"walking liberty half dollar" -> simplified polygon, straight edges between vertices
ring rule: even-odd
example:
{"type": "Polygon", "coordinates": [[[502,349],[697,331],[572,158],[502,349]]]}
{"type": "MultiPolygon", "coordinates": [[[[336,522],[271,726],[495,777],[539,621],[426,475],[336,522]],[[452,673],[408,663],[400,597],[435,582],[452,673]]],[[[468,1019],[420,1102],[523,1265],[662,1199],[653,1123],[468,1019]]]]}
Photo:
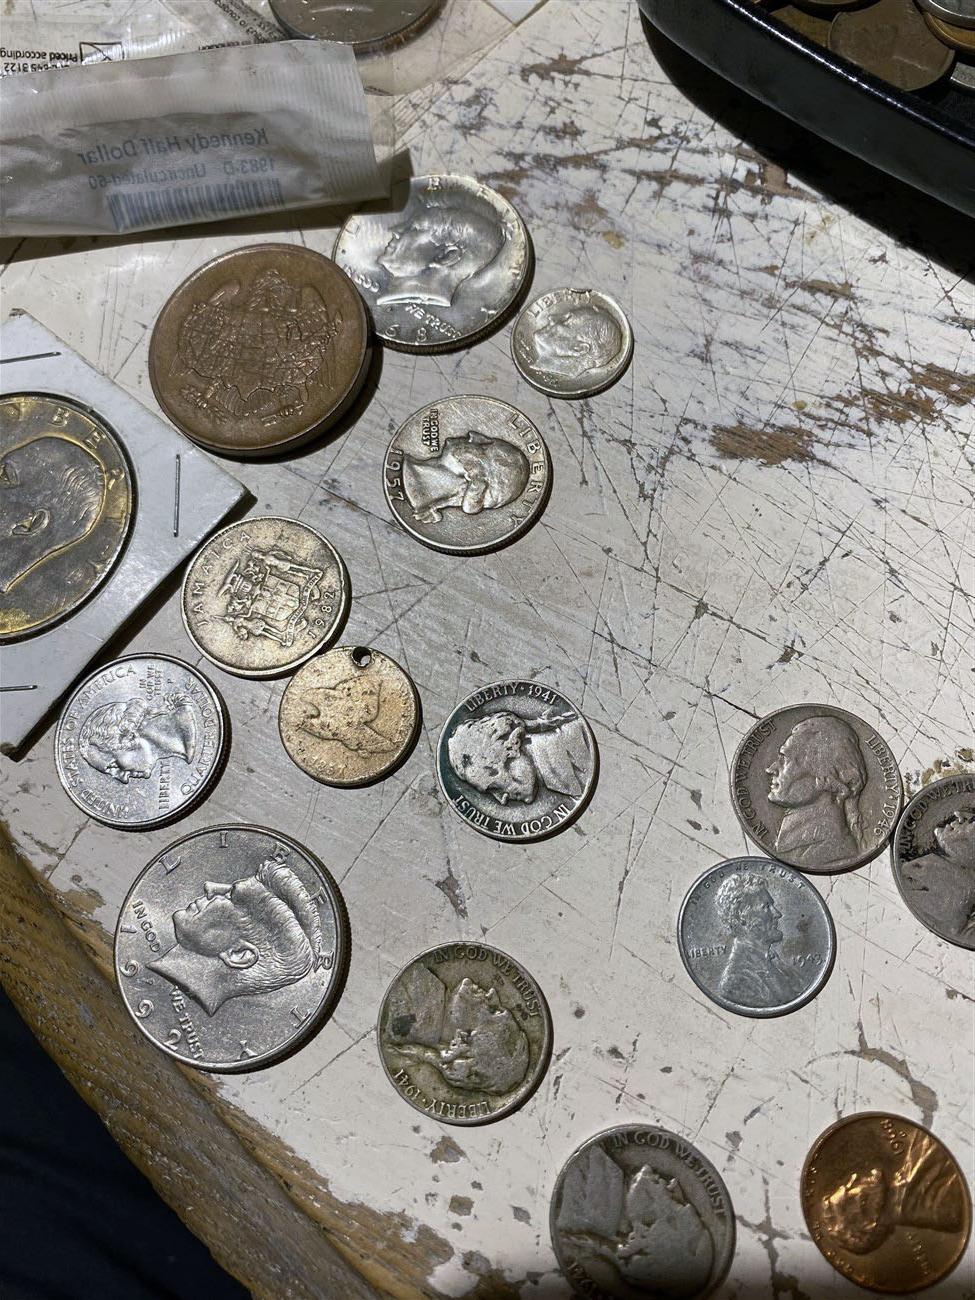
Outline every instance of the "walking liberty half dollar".
{"type": "Polygon", "coordinates": [[[420,722],[419,698],[412,680],[393,659],[372,648],[340,646],[308,661],[288,683],[279,709],[279,731],[286,750],[298,767],[319,781],[332,786],[357,786],[381,779],[402,763],[416,742],[420,722]]]}
{"type": "Polygon", "coordinates": [[[496,1120],[521,1106],[537,1088],[548,1065],[552,1044],[552,1022],[544,996],[531,975],[507,954],[478,942],[459,941],[418,955],[395,977],[383,1000],[378,1021],[378,1044],[383,1067],[396,1089],[414,1108],[445,1123],[474,1126],[496,1120]]]}
{"type": "Polygon", "coordinates": [[[831,973],[837,945],[834,926],[827,906],[813,885],[797,871],[768,858],[746,857],[719,862],[695,881],[685,898],[678,917],[678,943],[681,957],[691,978],[711,1000],[733,1013],[754,1017],[775,1017],[798,1009],[818,994],[831,973]]]}
{"type": "Polygon", "coordinates": [[[633,339],[631,327],[621,307],[608,295],[596,290],[560,288],[538,297],[523,310],[512,332],[511,349],[516,366],[525,379],[539,390],[553,397],[578,398],[592,395],[615,383],[625,371],[632,355],[633,339]]]}
{"type": "Polygon", "coordinates": [[[903,899],[913,914],[936,935],[961,947],[975,950],[975,773],[940,779],[926,786],[909,802],[898,824],[891,848],[894,878],[903,899]]]}
{"type": "Polygon", "coordinates": [[[579,816],[591,796],[596,781],[598,758],[595,738],[587,721],[562,694],[540,682],[515,680],[489,685],[468,696],[448,717],[438,743],[438,776],[443,792],[454,811],[480,833],[496,839],[524,842],[539,839],[564,828],[579,816]]]}
{"type": "Polygon", "coordinates": [[[331,1010],[340,994],[348,963],[350,943],[346,910],[337,885],[322,864],[302,846],[275,831],[248,825],[227,825],[203,829],[169,846],[142,871],[123,903],[115,937],[115,969],[124,1004],[143,1033],[158,1047],[185,1064],[212,1071],[245,1071],[270,1062],[299,1045],[331,1010]]]}
{"type": "Polygon", "coordinates": [[[145,654],[126,657],[95,671],[77,688],[63,709],[54,738],[57,773],[68,796],[84,811],[103,824],[130,829],[144,829],[159,825],[189,810],[207,794],[222,767],[227,741],[223,703],[215,688],[198,671],[179,660],[165,656],[145,654]]]}
{"type": "Polygon", "coordinates": [[[184,625],[192,641],[207,658],[227,672],[245,677],[266,677],[291,671],[334,639],[343,624],[350,599],[349,577],[341,557],[323,535],[304,523],[280,517],[260,517],[231,524],[206,541],[189,564],[183,583],[181,602],[184,625]]]}
{"type": "Polygon", "coordinates": [[[735,813],[749,837],[768,855],[808,873],[830,873],[852,869],[869,861],[884,849],[892,834],[903,800],[903,786],[897,763],[889,745],[869,724],[851,713],[827,705],[805,704],[782,709],[759,720],[746,735],[732,760],[731,791],[735,813]]]}
{"type": "Polygon", "coordinates": [[[641,1295],[656,1300],[674,1296],[692,1300],[712,1295],[728,1273],[735,1246],[735,1216],[727,1190],[717,1171],[701,1152],[674,1133],[655,1127],[633,1124],[611,1128],[592,1137],[571,1156],[559,1175],[552,1198],[550,1224],[553,1246],[561,1269],[576,1291],[590,1300],[637,1300],[641,1295]]]}
{"type": "Polygon", "coordinates": [[[812,1239],[830,1264],[840,1273],[860,1286],[886,1294],[906,1294],[930,1287],[951,1273],[965,1252],[971,1226],[971,1198],[961,1169],[948,1149],[930,1132],[910,1120],[893,1114],[865,1112],[843,1118],[822,1133],[811,1148],[801,1175],[801,1206],[812,1239]]]}
{"type": "Polygon", "coordinates": [[[0,398],[0,621],[0,642],[32,636],[74,612],[109,576],[122,553],[135,505],[134,483],[123,448],[110,429],[94,414],[60,397],[20,393],[0,398]]]}
{"type": "Polygon", "coordinates": [[[501,400],[480,396],[456,396],[429,405],[412,415],[395,435],[387,451],[384,466],[384,488],[388,505],[398,523],[413,537],[436,550],[459,555],[482,553],[507,545],[529,529],[542,512],[551,487],[551,464],[547,447],[537,428],[520,412],[501,400]]]}
{"type": "Polygon", "coordinates": [[[527,230],[514,207],[493,190],[470,177],[443,175],[412,178],[406,203],[399,211],[358,214],[348,219],[339,234],[333,252],[336,263],[349,275],[368,305],[377,337],[396,348],[419,352],[438,352],[471,344],[497,327],[514,305],[531,272],[532,256],[527,230]]]}

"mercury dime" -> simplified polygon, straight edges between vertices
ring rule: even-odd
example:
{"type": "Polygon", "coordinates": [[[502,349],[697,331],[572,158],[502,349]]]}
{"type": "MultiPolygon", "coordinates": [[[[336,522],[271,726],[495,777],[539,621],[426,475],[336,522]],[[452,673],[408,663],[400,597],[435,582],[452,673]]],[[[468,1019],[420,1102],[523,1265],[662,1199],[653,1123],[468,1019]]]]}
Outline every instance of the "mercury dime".
{"type": "Polygon", "coordinates": [[[150,342],[149,371],[153,391],[162,409],[183,433],[210,450],[240,457],[262,456],[289,451],[334,423],[356,397],[367,372],[369,356],[368,323],[361,298],[347,276],[329,258],[298,245],[264,244],[229,250],[198,269],[175,290],[158,316],[150,342]]]}
{"type": "Polygon", "coordinates": [[[310,1033],[335,1004],[344,981],[350,946],[346,909],[337,885],[322,864],[305,848],[280,833],[253,825],[228,825],[203,829],[169,846],[142,871],[123,903],[115,936],[115,969],[123,1001],[139,1028],[158,1047],[185,1064],[212,1071],[243,1071],[263,1065],[291,1050],[310,1033]]]}
{"type": "Polygon", "coordinates": [[[288,684],[279,709],[279,730],[284,745],[295,764],[322,783],[337,786],[356,786],[381,779],[402,763],[415,743],[420,721],[419,699],[412,681],[397,663],[376,649],[342,645],[306,663],[288,684]]]}
{"type": "Polygon", "coordinates": [[[681,907],[678,922],[678,947],[689,976],[712,1001],[735,1014],[769,1018],[795,1011],[813,998],[822,989],[832,970],[836,944],[834,925],[825,903],[813,885],[794,869],[765,857],[743,857],[720,862],[703,874],[690,888],[681,907]]]}
{"type": "Polygon", "coordinates": [[[443,0],[356,0],[355,4],[347,0],[270,0],[272,12],[279,23],[290,36],[298,38],[314,38],[350,44],[357,53],[366,53],[398,45],[413,37],[434,18],[442,5],[443,0]]]}
{"type": "Polygon", "coordinates": [[[66,793],[83,811],[104,824],[130,829],[144,829],[161,824],[187,811],[207,793],[221,769],[227,741],[222,700],[213,686],[196,670],[176,658],[153,654],[139,654],[120,659],[92,673],[73,693],[60,716],[55,737],[55,755],[58,774],[66,793]]]}
{"type": "Polygon", "coordinates": [[[460,941],[423,953],[408,964],[395,978],[383,999],[378,1022],[378,1045],[384,1069],[398,1092],[418,1110],[447,1124],[474,1125],[494,1121],[521,1106],[538,1086],[547,1068],[552,1046],[552,1023],[544,995],[530,974],[509,956],[480,942],[460,941]]]}
{"type": "Polygon", "coordinates": [[[801,1176],[801,1202],[807,1226],[819,1250],[838,1272],[861,1286],[886,1294],[904,1294],[928,1288],[952,1272],[965,1250],[971,1226],[971,1201],[964,1177],[954,1157],[936,1137],[917,1124],[894,1114],[868,1112],[845,1117],[823,1132],[812,1146],[801,1176]]]}
{"type": "Polygon", "coordinates": [[[632,355],[633,339],[631,327],[622,309],[612,297],[597,290],[560,288],[540,296],[525,308],[515,325],[511,341],[512,356],[519,371],[532,385],[550,396],[569,398],[590,396],[613,384],[625,371],[632,355]]]}
{"type": "Polygon", "coordinates": [[[546,444],[536,427],[520,412],[501,400],[480,396],[448,397],[413,414],[395,435],[387,451],[384,466],[384,486],[387,502],[398,523],[418,540],[439,551],[456,554],[475,554],[505,546],[529,529],[543,510],[551,486],[551,464],[546,444]]]}
{"type": "Polygon", "coordinates": [[[950,70],[955,56],[928,28],[914,0],[877,0],[866,7],[837,14],[830,28],[828,41],[829,49],[897,88],[904,90],[918,90],[933,84],[950,70]]]}
{"type": "Polygon", "coordinates": [[[570,1158],[559,1175],[552,1198],[550,1220],[552,1243],[561,1269],[576,1291],[590,1300],[635,1300],[639,1297],[680,1297],[697,1300],[710,1295],[720,1286],[729,1269],[735,1248],[735,1216],[728,1192],[717,1170],[701,1152],[673,1132],[652,1126],[629,1124],[608,1129],[587,1140],[570,1158]]]}
{"type": "Polygon", "coordinates": [[[891,836],[902,803],[903,787],[896,760],[887,743],[870,725],[851,713],[827,705],[805,704],[782,709],[761,719],[744,738],[734,757],[731,773],[731,792],[736,815],[750,838],[768,855],[808,873],[826,873],[847,870],[864,864],[881,852],[891,836]]]}
{"type": "Polygon", "coordinates": [[[446,720],[438,744],[438,776],[444,793],[454,811],[480,833],[499,840],[531,841],[561,830],[578,817],[591,796],[595,784],[598,762],[595,739],[587,721],[561,693],[540,682],[513,680],[489,685],[468,696],[446,720]]]}
{"type": "Polygon", "coordinates": [[[891,846],[891,854],[895,881],[907,906],[925,926],[940,937],[965,948],[975,949],[975,773],[943,778],[924,787],[908,804],[897,826],[891,846]]]}
{"type": "Polygon", "coordinates": [[[289,672],[326,646],[343,624],[350,597],[349,578],[341,557],[323,535],[304,523],[280,517],[261,517],[237,522],[219,531],[200,548],[189,565],[182,587],[182,615],[189,636],[205,656],[227,672],[246,677],[266,677],[289,672]]]}
{"type": "Polygon", "coordinates": [[[346,220],[332,252],[338,265],[347,272],[366,300],[377,336],[386,342],[409,351],[436,352],[470,344],[496,327],[515,302],[530,273],[532,259],[529,239],[523,222],[511,204],[493,190],[469,177],[444,175],[412,178],[405,206],[396,211],[358,214],[346,220]]]}
{"type": "Polygon", "coordinates": [[[134,484],[125,453],[112,431],[97,415],[64,398],[52,395],[21,393],[0,397],[0,616],[0,642],[32,636],[74,612],[111,573],[123,549],[134,509],[134,484]]]}

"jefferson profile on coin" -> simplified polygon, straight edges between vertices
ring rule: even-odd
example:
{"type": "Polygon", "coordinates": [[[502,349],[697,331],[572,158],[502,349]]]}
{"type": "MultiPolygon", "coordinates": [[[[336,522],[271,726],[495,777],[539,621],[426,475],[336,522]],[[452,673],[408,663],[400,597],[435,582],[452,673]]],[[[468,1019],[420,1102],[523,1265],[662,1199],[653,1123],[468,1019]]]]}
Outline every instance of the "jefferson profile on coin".
{"type": "Polygon", "coordinates": [[[102,705],[89,714],[79,730],[78,751],[89,766],[124,784],[132,778],[148,778],[158,763],[169,757],[177,757],[189,763],[195,759],[197,743],[196,724],[191,706],[185,697],[175,694],[167,697],[161,708],[154,708],[144,699],[138,697],[125,701],[102,705]]]}
{"type": "Polygon", "coordinates": [[[101,515],[107,491],[106,475],[98,460],[75,440],[51,434],[39,437],[10,450],[0,461],[0,579],[0,594],[6,594],[32,570],[57,553],[81,541],[93,530],[101,515]]]}
{"type": "Polygon", "coordinates": [[[500,508],[516,500],[525,491],[531,472],[530,462],[524,453],[512,443],[471,429],[465,436],[447,438],[436,457],[419,458],[404,453],[402,467],[403,490],[416,520],[423,523],[440,523],[444,509],[459,509],[469,515],[500,508]]]}
{"type": "Polygon", "coordinates": [[[623,334],[617,322],[607,313],[590,303],[581,303],[552,313],[528,338],[532,364],[544,373],[572,379],[610,365],[623,346],[623,334]]]}
{"type": "Polygon", "coordinates": [[[806,864],[819,868],[859,857],[868,845],[859,802],[867,783],[867,769],[856,733],[843,718],[825,715],[806,718],[794,726],[767,772],[770,779],[769,802],[786,809],[774,843],[774,851],[785,860],[801,867],[806,864]]]}
{"type": "Polygon", "coordinates": [[[171,916],[177,944],[147,966],[196,1000],[211,1017],[230,998],[263,994],[294,983],[325,964],[321,919],[315,901],[294,871],[273,857],[265,860],[255,873],[227,883],[205,882],[205,893],[171,916]]]}
{"type": "Polygon", "coordinates": [[[510,802],[531,803],[541,785],[554,793],[581,798],[592,759],[586,726],[575,713],[547,714],[535,719],[526,719],[507,711],[498,711],[459,724],[447,741],[449,764],[459,778],[504,806],[510,802]]]}
{"type": "Polygon", "coordinates": [[[729,874],[721,883],[714,896],[714,909],[730,938],[730,949],[717,987],[723,996],[743,1006],[762,1007],[787,1005],[803,992],[802,977],[780,962],[777,950],[784,937],[779,922],[782,917],[763,878],[754,872],[729,874]]]}
{"type": "Polygon", "coordinates": [[[504,231],[496,218],[473,207],[445,200],[426,201],[396,229],[377,260],[389,275],[388,287],[375,301],[381,306],[403,302],[449,307],[458,289],[466,282],[486,269],[500,253],[505,241],[504,231]]]}

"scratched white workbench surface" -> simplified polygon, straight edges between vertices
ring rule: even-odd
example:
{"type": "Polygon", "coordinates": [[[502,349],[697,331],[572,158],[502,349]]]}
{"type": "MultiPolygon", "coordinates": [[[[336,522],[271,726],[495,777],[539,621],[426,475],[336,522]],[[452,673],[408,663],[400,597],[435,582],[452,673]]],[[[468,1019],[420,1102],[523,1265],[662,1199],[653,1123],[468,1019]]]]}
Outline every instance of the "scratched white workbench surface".
{"type": "MultiPolygon", "coordinates": [[[[420,1256],[431,1296],[563,1297],[548,1236],[548,1202],[557,1171],[575,1146],[599,1128],[632,1119],[663,1125],[694,1141],[722,1172],[738,1214],[738,1252],[722,1296],[844,1297],[859,1294],[822,1260],[803,1227],[798,1176],[812,1138],[842,1114],[887,1108],[932,1127],[972,1175],[972,957],[927,933],[900,902],[885,856],[851,875],[818,879],[837,923],[839,958],[824,992],[796,1014],[772,1022],[737,1018],[709,1003],[684,974],[674,939],[676,911],[690,882],[713,861],[747,850],[728,797],[728,757],[756,715],[799,700],[825,701],[859,712],[887,735],[911,790],[940,768],[973,768],[973,494],[972,227],[783,129],[660,51],[625,0],[551,0],[436,100],[408,136],[414,172],[470,172],[515,201],[535,241],[535,291],[570,284],[610,289],[632,317],[634,363],[618,386],[588,402],[551,402],[520,379],[509,357],[509,327],[467,352],[419,358],[386,351],[377,389],[351,426],[285,462],[239,466],[260,511],[291,513],[323,529],[346,558],[355,595],[344,641],[379,646],[409,669],[423,698],[424,733],[408,764],[381,785],[355,792],[323,788],[291,765],[276,734],[282,682],[243,681],[203,665],[227,699],[234,729],[231,762],[210,799],[177,826],[147,834],[120,834],[86,821],[58,786],[49,731],[19,764],[2,760],[4,814],[30,862],[109,933],[135,872],[173,838],[208,823],[254,819],[306,842],[342,882],[355,945],[348,987],[331,1023],[287,1063],[218,1085],[226,1097],[316,1173],[320,1199],[377,1210],[420,1256]],[[421,949],[462,936],[481,938],[525,961],[547,994],[555,1022],[555,1052],[543,1086],[522,1111],[492,1126],[461,1130],[422,1117],[396,1095],[379,1066],[373,1025],[391,976],[421,949]],[[480,558],[449,558],[424,549],[394,526],[383,500],[381,462],[390,435],[410,412],[441,395],[491,393],[512,401],[543,429],[554,461],[554,489],[541,523],[511,548],[480,558]],[[590,810],[566,833],[527,847],[477,836],[443,805],[432,756],[443,718],[473,687],[509,676],[553,683],[584,710],[598,737],[602,770],[590,810]]],[[[27,309],[154,410],[146,369],[149,331],[167,296],[189,272],[223,249],[273,236],[330,252],[335,229],[310,216],[117,240],[25,242],[9,251],[3,306],[27,309]]],[[[167,651],[198,663],[173,596],[118,649],[167,651]]],[[[935,1296],[972,1295],[971,1255],[935,1296]]]]}

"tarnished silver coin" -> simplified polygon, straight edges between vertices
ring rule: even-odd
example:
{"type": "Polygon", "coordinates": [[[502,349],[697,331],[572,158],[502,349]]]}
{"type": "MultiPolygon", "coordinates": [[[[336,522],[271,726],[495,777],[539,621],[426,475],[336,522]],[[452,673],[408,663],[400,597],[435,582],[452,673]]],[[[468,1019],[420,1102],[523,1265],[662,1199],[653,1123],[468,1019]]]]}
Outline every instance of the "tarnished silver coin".
{"type": "Polygon", "coordinates": [[[619,304],[607,294],[591,289],[559,288],[542,295],[526,307],[519,317],[512,332],[511,349],[516,366],[525,379],[539,390],[553,397],[578,398],[598,393],[617,381],[627,368],[632,354],[633,338],[629,321],[619,304]]]}
{"type": "Polygon", "coordinates": [[[322,0],[270,0],[271,10],[281,27],[293,38],[313,38],[350,44],[357,53],[368,53],[400,44],[410,39],[432,20],[442,6],[443,0],[322,0]]]}
{"type": "Polygon", "coordinates": [[[78,686],[63,709],[55,734],[56,771],[67,794],[84,811],[103,824],[130,829],[144,829],[162,824],[189,810],[205,796],[221,769],[227,742],[223,703],[215,688],[196,670],[178,659],[150,653],[125,657],[95,671],[78,686]]]}
{"type": "Polygon", "coordinates": [[[897,826],[890,848],[895,882],[908,908],[927,928],[940,937],[961,947],[975,950],[975,773],[943,778],[923,787],[907,805],[897,826]]]}
{"type": "Polygon", "coordinates": [[[514,680],[485,686],[471,694],[448,716],[438,744],[438,776],[443,792],[454,811],[480,833],[499,840],[529,841],[542,838],[564,828],[579,816],[591,796],[596,781],[598,758],[595,738],[585,717],[559,692],[541,682],[514,680]]]}
{"type": "Polygon", "coordinates": [[[123,1002],[140,1029],[158,1047],[185,1064],[212,1071],[245,1071],[270,1062],[299,1045],[332,1009],[340,993],[348,965],[350,942],[346,910],[338,887],[324,866],[304,847],[273,830],[251,825],[226,825],[202,829],[170,845],[143,869],[122,905],[115,937],[115,969],[123,1002]]]}
{"type": "Polygon", "coordinates": [[[749,837],[768,855],[808,873],[831,873],[855,868],[873,859],[888,843],[901,808],[904,790],[897,762],[888,744],[870,725],[852,713],[827,705],[803,704],[778,710],[756,722],[739,746],[731,767],[731,794],[736,815],[749,837]]]}
{"type": "Polygon", "coordinates": [[[384,465],[384,486],[387,502],[398,523],[418,540],[439,551],[455,554],[477,554],[509,544],[532,526],[544,508],[551,487],[551,464],[547,446],[537,428],[520,411],[498,399],[480,396],[456,396],[443,399],[414,413],[398,430],[388,448],[384,465]]]}
{"type": "Polygon", "coordinates": [[[182,616],[188,635],[204,656],[227,672],[244,677],[265,677],[289,672],[326,646],[342,628],[350,598],[349,577],[340,555],[320,532],[296,520],[278,517],[258,517],[231,524],[206,541],[189,564],[182,587],[182,616]]]}
{"type": "Polygon", "coordinates": [[[918,5],[924,10],[950,25],[971,30],[975,28],[975,0],[917,0],[918,5]]]}
{"type": "Polygon", "coordinates": [[[558,1176],[551,1203],[550,1232],[559,1267],[577,1292],[591,1300],[665,1300],[699,1300],[714,1293],[727,1275],[735,1249],[735,1217],[729,1194],[717,1170],[701,1152],[678,1135],[661,1128],[626,1123],[593,1136],[572,1155],[558,1176]]]}
{"type": "Polygon", "coordinates": [[[471,344],[500,324],[527,281],[532,266],[531,247],[525,226],[513,206],[490,188],[469,177],[444,175],[412,178],[406,203],[396,211],[359,214],[350,217],[341,229],[333,251],[334,260],[358,287],[371,314],[376,335],[389,345],[412,351],[435,352],[471,344]]]}
{"type": "Polygon", "coordinates": [[[491,1122],[518,1108],[532,1095],[543,1077],[551,1054],[552,1038],[551,1017],[542,991],[526,969],[503,952],[476,941],[458,941],[419,955],[396,976],[383,999],[378,1022],[378,1045],[383,1067],[398,1092],[416,1109],[447,1124],[474,1125],[491,1122]]]}
{"type": "Polygon", "coordinates": [[[712,1001],[735,1014],[762,1018],[779,1016],[799,1009],[819,993],[832,971],[836,946],[835,930],[828,908],[815,887],[797,870],[765,857],[743,857],[723,861],[710,868],[691,886],[680,909],[677,928],[680,955],[691,978],[712,1001]]]}
{"type": "Polygon", "coordinates": [[[413,681],[395,661],[378,650],[369,647],[340,646],[307,662],[288,683],[279,708],[279,732],[288,754],[301,769],[322,783],[343,787],[356,786],[379,780],[401,764],[416,742],[420,721],[419,699],[413,681]]]}

